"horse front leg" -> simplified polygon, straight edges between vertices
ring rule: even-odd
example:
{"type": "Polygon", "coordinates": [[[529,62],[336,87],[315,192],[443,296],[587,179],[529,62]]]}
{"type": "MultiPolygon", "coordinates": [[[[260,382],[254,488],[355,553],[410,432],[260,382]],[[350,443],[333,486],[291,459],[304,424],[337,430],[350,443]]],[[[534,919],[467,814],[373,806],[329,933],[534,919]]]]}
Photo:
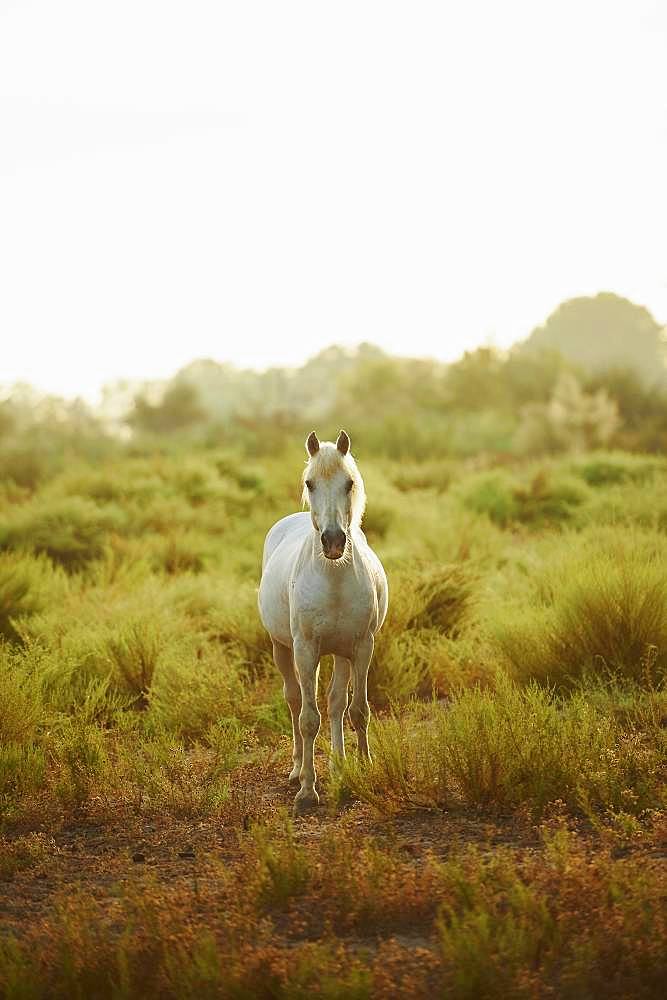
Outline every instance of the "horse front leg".
{"type": "Polygon", "coordinates": [[[319,803],[319,796],[315,788],[316,776],[314,762],[314,744],[320,728],[321,718],[317,704],[317,692],[319,657],[319,651],[313,643],[302,640],[294,640],[294,655],[301,691],[301,711],[299,717],[299,727],[303,745],[303,755],[300,776],[300,789],[295,798],[293,811],[298,815],[315,808],[319,803]]]}
{"type": "Polygon", "coordinates": [[[293,767],[288,779],[290,783],[298,782],[303,758],[303,743],[299,726],[299,717],[301,709],[301,692],[299,682],[296,675],[292,650],[273,639],[273,653],[274,661],[283,678],[283,692],[290,711],[292,723],[293,747],[293,767]]]}
{"type": "Polygon", "coordinates": [[[359,754],[370,761],[371,757],[368,744],[368,727],[370,719],[370,709],[367,697],[367,681],[369,668],[374,648],[374,637],[370,635],[358,644],[352,662],[352,673],[353,693],[350,708],[350,717],[357,736],[359,754]]]}

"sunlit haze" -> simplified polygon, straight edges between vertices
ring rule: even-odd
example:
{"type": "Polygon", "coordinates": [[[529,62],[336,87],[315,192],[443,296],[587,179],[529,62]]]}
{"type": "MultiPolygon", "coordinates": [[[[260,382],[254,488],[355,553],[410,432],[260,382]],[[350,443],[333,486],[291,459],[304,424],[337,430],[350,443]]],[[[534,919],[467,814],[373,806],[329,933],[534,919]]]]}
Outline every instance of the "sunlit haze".
{"type": "Polygon", "coordinates": [[[49,391],[94,399],[101,384],[120,378],[164,378],[197,356],[253,367],[298,363],[331,343],[373,342],[391,352],[452,359],[480,343],[508,344],[525,336],[563,299],[610,289],[648,307],[661,324],[667,322],[667,5],[599,0],[553,3],[283,3],[53,2],[21,0],[0,6],[0,384],[23,380],[49,391]]]}

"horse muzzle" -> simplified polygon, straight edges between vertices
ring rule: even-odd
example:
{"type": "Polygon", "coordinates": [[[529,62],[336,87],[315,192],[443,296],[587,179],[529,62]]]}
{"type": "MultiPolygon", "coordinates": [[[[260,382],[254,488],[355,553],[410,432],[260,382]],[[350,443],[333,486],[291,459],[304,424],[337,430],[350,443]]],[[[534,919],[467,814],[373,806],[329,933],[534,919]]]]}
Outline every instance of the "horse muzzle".
{"type": "Polygon", "coordinates": [[[321,537],[322,550],[326,558],[336,560],[342,557],[344,553],[347,541],[346,533],[340,529],[328,529],[321,533],[321,537]]]}

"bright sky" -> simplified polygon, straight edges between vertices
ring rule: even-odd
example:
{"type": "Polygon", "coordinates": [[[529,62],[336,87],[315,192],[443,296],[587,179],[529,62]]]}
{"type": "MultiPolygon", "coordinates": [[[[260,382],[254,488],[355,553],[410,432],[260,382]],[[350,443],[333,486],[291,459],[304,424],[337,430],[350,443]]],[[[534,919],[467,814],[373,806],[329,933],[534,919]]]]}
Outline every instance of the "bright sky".
{"type": "Polygon", "coordinates": [[[564,298],[611,289],[649,307],[661,323],[667,320],[667,3],[641,0],[467,0],[463,2],[296,2],[125,0],[0,0],[0,384],[26,379],[44,390],[93,398],[102,383],[121,377],[165,378],[197,356],[259,367],[300,362],[328,344],[369,340],[393,352],[451,359],[482,342],[509,343],[524,336],[564,298]]]}

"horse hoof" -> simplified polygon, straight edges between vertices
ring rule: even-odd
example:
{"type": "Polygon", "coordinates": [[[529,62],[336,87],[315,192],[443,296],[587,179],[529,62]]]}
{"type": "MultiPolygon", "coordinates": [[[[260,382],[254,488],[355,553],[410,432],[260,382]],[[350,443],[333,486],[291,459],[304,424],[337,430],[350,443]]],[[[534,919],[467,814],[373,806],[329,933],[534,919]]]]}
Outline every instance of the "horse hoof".
{"type": "Polygon", "coordinates": [[[293,811],[295,816],[300,816],[305,815],[317,809],[319,802],[319,794],[314,790],[311,792],[300,791],[295,797],[293,811]]]}
{"type": "Polygon", "coordinates": [[[300,778],[300,768],[295,768],[290,773],[288,779],[288,783],[291,785],[299,784],[300,778]]]}

